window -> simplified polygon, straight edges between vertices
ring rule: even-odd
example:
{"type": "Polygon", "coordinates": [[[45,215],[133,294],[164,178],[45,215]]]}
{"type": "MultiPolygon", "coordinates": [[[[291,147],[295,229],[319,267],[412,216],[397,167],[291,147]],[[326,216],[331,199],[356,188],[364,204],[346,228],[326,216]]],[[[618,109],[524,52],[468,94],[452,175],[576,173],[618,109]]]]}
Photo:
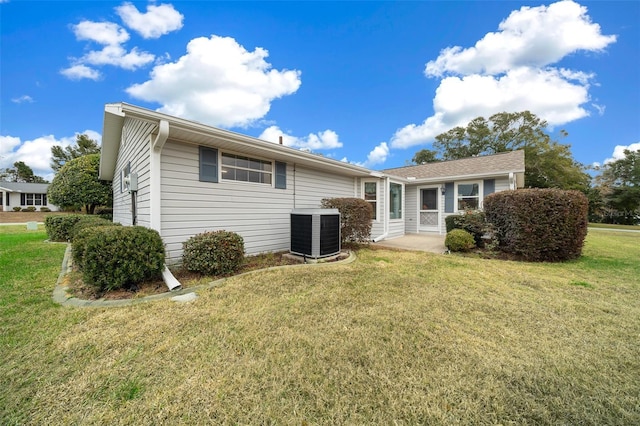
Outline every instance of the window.
{"type": "Polygon", "coordinates": [[[200,160],[199,171],[199,181],[218,183],[218,151],[219,150],[205,147],[199,147],[200,160]]]}
{"type": "Polygon", "coordinates": [[[230,154],[222,153],[222,180],[228,180],[268,184],[271,185],[272,181],[272,162],[230,154]]]}
{"type": "Polygon", "coordinates": [[[275,172],[276,170],[275,179],[275,188],[280,189],[286,189],[286,163],[279,162],[275,162],[275,172]]]}
{"type": "Polygon", "coordinates": [[[21,193],[21,205],[34,206],[47,206],[47,201],[46,194],[21,193]]]}
{"type": "Polygon", "coordinates": [[[390,184],[389,203],[389,214],[390,219],[402,219],[402,184],[392,183],[390,184]]]}
{"type": "Polygon", "coordinates": [[[479,183],[461,183],[457,185],[457,200],[458,210],[473,209],[478,209],[480,206],[480,200],[479,183]]]}
{"type": "Polygon", "coordinates": [[[377,221],[377,182],[364,182],[363,193],[363,199],[371,205],[372,209],[372,219],[377,221]]]}

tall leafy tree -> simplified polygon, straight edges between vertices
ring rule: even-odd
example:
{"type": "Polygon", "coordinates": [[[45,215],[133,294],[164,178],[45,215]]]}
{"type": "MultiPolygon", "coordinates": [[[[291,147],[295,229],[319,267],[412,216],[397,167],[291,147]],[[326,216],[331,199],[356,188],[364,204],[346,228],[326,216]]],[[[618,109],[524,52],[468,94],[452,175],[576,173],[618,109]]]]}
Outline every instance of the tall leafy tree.
{"type": "Polygon", "coordinates": [[[51,148],[52,159],[51,160],[51,168],[56,172],[66,163],[72,159],[87,155],[100,153],[100,148],[96,140],[91,139],[85,134],[79,134],[76,138],[76,142],[75,146],[68,146],[64,149],[62,146],[56,145],[51,148]]]}
{"type": "MultiPolygon", "coordinates": [[[[456,127],[437,136],[433,145],[445,160],[450,160],[517,150],[521,149],[525,151],[525,185],[529,187],[572,189],[586,191],[590,182],[590,177],[585,171],[585,167],[573,159],[569,145],[565,145],[553,140],[547,132],[547,122],[528,111],[510,113],[504,112],[492,115],[488,120],[483,117],[474,118],[466,127],[456,127]]],[[[568,135],[563,130],[563,136],[568,135]]]]}
{"type": "Polygon", "coordinates": [[[112,206],[113,200],[112,188],[109,182],[98,179],[100,156],[99,154],[90,154],[73,159],[69,161],[61,168],[54,178],[48,190],[48,196],[51,203],[66,208],[79,208],[84,207],[88,214],[93,214],[97,206],[112,206]]]}
{"type": "Polygon", "coordinates": [[[45,179],[37,175],[35,175],[31,167],[26,164],[22,161],[18,161],[13,164],[14,168],[7,168],[0,172],[0,180],[5,180],[15,182],[40,183],[49,183],[45,179]]]}
{"type": "Polygon", "coordinates": [[[417,165],[431,163],[441,161],[437,157],[437,152],[433,150],[426,149],[422,149],[416,153],[412,159],[412,162],[417,165]]]}
{"type": "Polygon", "coordinates": [[[639,222],[640,212],[640,150],[633,151],[629,150],[624,150],[624,157],[620,159],[607,163],[603,166],[601,175],[596,178],[596,182],[597,188],[602,196],[604,205],[604,220],[613,223],[633,224],[639,222]]]}

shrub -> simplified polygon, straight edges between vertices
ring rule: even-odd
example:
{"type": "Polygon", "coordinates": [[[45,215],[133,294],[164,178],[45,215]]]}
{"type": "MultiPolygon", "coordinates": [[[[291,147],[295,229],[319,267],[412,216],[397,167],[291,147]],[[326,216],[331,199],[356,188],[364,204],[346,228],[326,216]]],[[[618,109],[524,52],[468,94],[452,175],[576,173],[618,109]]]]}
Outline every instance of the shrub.
{"type": "Polygon", "coordinates": [[[475,245],[474,237],[468,232],[462,229],[454,229],[447,233],[445,240],[445,246],[447,246],[449,250],[456,252],[461,251],[467,251],[473,249],[475,245]]]}
{"type": "Polygon", "coordinates": [[[483,211],[479,210],[466,210],[460,214],[447,216],[445,219],[446,229],[448,233],[454,229],[462,229],[468,232],[473,236],[475,243],[478,247],[483,247],[484,245],[483,235],[487,233],[489,228],[483,211]]]}
{"type": "Polygon", "coordinates": [[[30,206],[28,207],[22,208],[22,212],[35,212],[37,210],[36,207],[32,206],[30,206]]]}
{"type": "Polygon", "coordinates": [[[78,236],[81,240],[86,236],[82,258],[82,275],[85,283],[97,287],[99,291],[106,291],[134,285],[146,280],[159,277],[164,267],[165,256],[163,242],[157,231],[139,226],[110,226],[84,230],[78,236]]]}
{"type": "Polygon", "coordinates": [[[84,216],[82,215],[61,215],[59,216],[47,216],[45,219],[45,228],[49,238],[52,241],[65,242],[70,240],[73,226],[84,216]]]}
{"type": "Polygon", "coordinates": [[[233,232],[218,230],[220,231],[206,232],[193,236],[183,243],[183,265],[187,270],[207,275],[223,275],[232,273],[238,270],[244,259],[244,242],[241,236],[233,232]]]}
{"type": "Polygon", "coordinates": [[[323,208],[335,208],[340,212],[341,226],[341,239],[343,243],[348,242],[362,243],[369,242],[371,235],[372,208],[370,203],[358,198],[330,198],[322,200],[321,204],[323,208]]]}
{"type": "Polygon", "coordinates": [[[40,210],[42,212],[51,212],[51,209],[47,207],[41,207],[40,210]]]}
{"type": "Polygon", "coordinates": [[[69,241],[73,242],[77,234],[83,230],[89,228],[117,225],[110,221],[95,215],[80,215],[79,219],[75,222],[69,231],[69,241]]]}
{"type": "Polygon", "coordinates": [[[98,208],[95,213],[98,216],[104,219],[111,221],[113,221],[113,208],[101,207],[103,208],[98,208]]]}
{"type": "Polygon", "coordinates": [[[23,209],[22,208],[18,206],[14,206],[16,207],[13,207],[13,211],[15,212],[19,212],[23,209]]]}
{"type": "Polygon", "coordinates": [[[500,249],[530,261],[561,261],[578,258],[581,254],[587,230],[588,200],[582,192],[553,189],[521,189],[494,193],[484,199],[484,207],[487,219],[494,226],[500,249]]]}
{"type": "MultiPolygon", "coordinates": [[[[98,226],[96,227],[82,227],[74,232],[74,237],[72,243],[72,256],[74,264],[78,269],[83,270],[84,268],[84,256],[86,249],[87,242],[102,230],[105,226],[98,226]]],[[[110,225],[117,226],[115,223],[110,225]]]]}

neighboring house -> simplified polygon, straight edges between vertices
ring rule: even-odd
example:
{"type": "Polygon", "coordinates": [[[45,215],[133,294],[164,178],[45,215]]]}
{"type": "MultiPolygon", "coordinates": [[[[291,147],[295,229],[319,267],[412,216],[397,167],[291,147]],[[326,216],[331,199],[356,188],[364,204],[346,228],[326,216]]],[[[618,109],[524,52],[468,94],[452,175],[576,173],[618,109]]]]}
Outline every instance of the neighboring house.
{"type": "Polygon", "coordinates": [[[168,115],[124,103],[105,105],[100,171],[100,179],[112,181],[114,194],[114,221],[127,225],[136,224],[156,229],[165,241],[168,264],[180,262],[183,242],[192,236],[205,231],[224,229],[238,233],[244,238],[246,254],[288,250],[290,243],[290,214],[293,208],[319,208],[323,198],[342,197],[359,197],[371,203],[374,211],[371,238],[375,240],[397,237],[409,233],[444,231],[444,217],[467,207],[481,207],[483,198],[491,192],[522,187],[524,171],[524,154],[519,152],[377,171],[168,115]]]}
{"type": "Polygon", "coordinates": [[[58,207],[48,203],[47,192],[49,184],[45,183],[34,183],[14,182],[0,181],[0,196],[2,200],[2,211],[13,211],[15,207],[25,208],[30,207],[35,207],[38,212],[43,207],[49,208],[52,211],[57,211],[58,207]]]}

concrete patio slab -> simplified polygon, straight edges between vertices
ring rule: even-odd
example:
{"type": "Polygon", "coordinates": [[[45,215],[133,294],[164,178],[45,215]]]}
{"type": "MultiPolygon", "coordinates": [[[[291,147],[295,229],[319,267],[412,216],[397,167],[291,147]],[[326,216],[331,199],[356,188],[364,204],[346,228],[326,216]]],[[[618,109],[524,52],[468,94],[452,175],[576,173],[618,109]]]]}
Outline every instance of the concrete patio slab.
{"type": "Polygon", "coordinates": [[[372,243],[373,246],[384,247],[407,250],[421,251],[444,254],[447,250],[444,244],[445,235],[433,234],[408,234],[401,237],[380,241],[376,243],[372,243]]]}

